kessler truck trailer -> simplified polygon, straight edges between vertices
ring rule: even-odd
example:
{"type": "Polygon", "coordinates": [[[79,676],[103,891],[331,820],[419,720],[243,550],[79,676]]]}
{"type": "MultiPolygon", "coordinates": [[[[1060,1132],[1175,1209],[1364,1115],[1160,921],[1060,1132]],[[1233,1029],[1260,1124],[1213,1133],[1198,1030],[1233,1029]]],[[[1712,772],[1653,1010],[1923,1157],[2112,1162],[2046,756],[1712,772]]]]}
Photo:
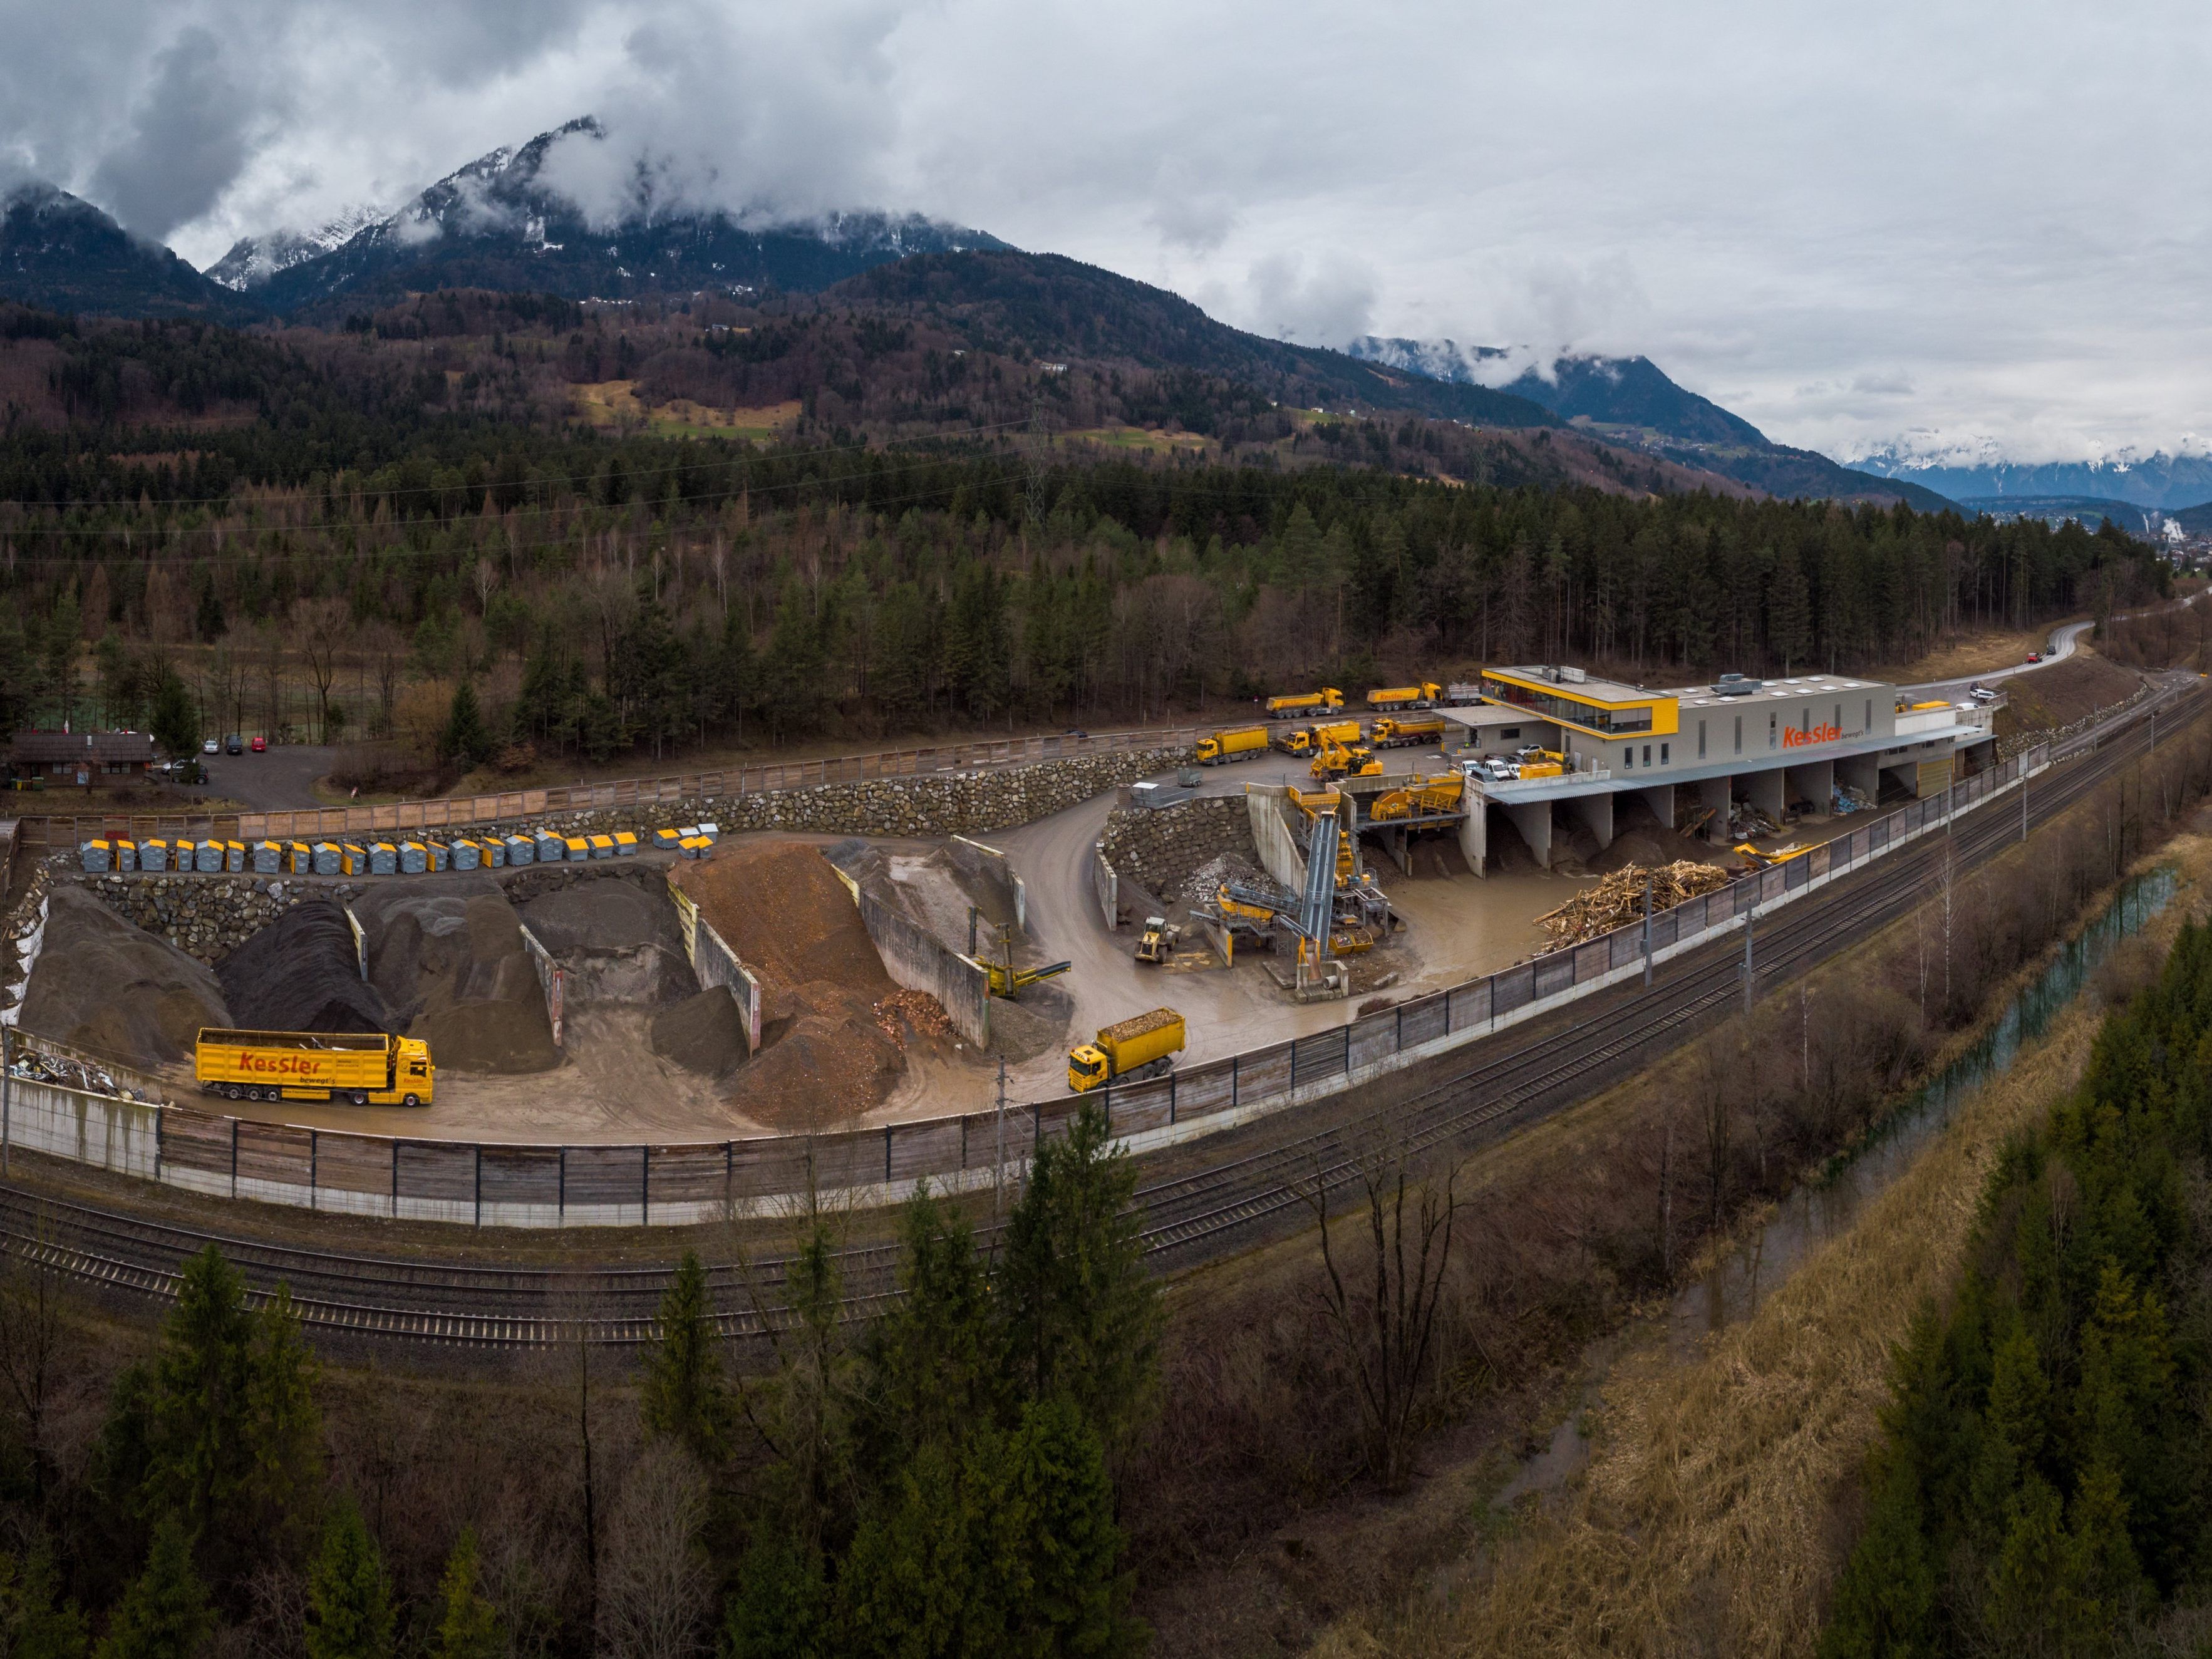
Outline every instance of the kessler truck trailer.
{"type": "Polygon", "coordinates": [[[356,1105],[428,1105],[432,1102],[434,1072],[428,1044],[418,1039],[380,1033],[275,1032],[203,1027],[195,1047],[195,1073],[203,1091],[232,1099],[349,1102],[356,1105]]]}

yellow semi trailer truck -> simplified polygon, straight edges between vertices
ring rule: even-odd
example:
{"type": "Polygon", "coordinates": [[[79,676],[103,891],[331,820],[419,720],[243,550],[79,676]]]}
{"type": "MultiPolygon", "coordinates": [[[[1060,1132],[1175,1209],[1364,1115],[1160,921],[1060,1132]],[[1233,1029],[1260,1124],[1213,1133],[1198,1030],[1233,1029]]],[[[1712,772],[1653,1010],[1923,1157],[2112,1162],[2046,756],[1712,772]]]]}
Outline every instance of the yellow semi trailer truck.
{"type": "Polygon", "coordinates": [[[1269,716],[1339,710],[1344,706],[1341,690],[1334,688],[1324,688],[1316,692],[1276,696],[1267,699],[1265,707],[1269,716]]]}
{"type": "Polygon", "coordinates": [[[1263,725],[1222,729],[1200,738],[1196,746],[1196,757],[1200,764],[1219,764],[1265,753],[1269,746],[1269,728],[1263,725]]]}
{"type": "Polygon", "coordinates": [[[1100,1029],[1092,1042],[1077,1046],[1069,1054],[1068,1081],[1072,1091],[1085,1092],[1111,1082],[1126,1081],[1161,1074],[1173,1068],[1173,1056],[1185,1047],[1185,1021],[1178,1012],[1164,1006],[1100,1029]]]}
{"type": "Polygon", "coordinates": [[[381,1033],[278,1032],[203,1027],[195,1047],[195,1073],[203,1091],[232,1099],[337,1101],[359,1105],[428,1105],[432,1102],[434,1071],[428,1045],[421,1040],[381,1033]]]}

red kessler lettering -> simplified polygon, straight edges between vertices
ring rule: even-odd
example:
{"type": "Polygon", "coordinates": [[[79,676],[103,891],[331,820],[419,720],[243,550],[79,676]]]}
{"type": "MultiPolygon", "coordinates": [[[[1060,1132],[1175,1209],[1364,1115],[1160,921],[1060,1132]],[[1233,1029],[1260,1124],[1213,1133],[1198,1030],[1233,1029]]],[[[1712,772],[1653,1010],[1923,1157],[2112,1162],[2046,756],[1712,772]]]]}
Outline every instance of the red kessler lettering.
{"type": "Polygon", "coordinates": [[[1784,747],[1792,747],[1839,740],[1843,734],[1839,727],[1832,724],[1826,724],[1805,729],[1785,728],[1783,732],[1784,747]]]}

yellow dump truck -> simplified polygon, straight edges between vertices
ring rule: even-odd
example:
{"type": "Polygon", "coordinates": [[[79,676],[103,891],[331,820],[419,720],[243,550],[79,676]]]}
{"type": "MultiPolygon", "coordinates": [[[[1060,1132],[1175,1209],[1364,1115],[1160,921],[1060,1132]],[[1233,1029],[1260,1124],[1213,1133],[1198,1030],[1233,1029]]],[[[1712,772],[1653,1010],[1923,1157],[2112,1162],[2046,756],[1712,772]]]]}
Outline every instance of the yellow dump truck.
{"type": "Polygon", "coordinates": [[[1185,1023],[1181,1013],[1164,1006],[1100,1029],[1092,1042],[1077,1046],[1069,1054],[1069,1089],[1082,1093],[1111,1082],[1133,1080],[1166,1073],[1173,1067],[1173,1056],[1185,1047],[1185,1023]]]}
{"type": "Polygon", "coordinates": [[[1279,745],[1291,755],[1311,756],[1331,744],[1349,744],[1361,742],[1362,733],[1358,720],[1347,720],[1292,731],[1279,738],[1279,745]]]}
{"type": "Polygon", "coordinates": [[[1324,688],[1317,692],[1279,696],[1268,698],[1265,707],[1269,716],[1311,712],[1315,713],[1340,709],[1343,706],[1342,691],[1334,688],[1324,688]]]}
{"type": "Polygon", "coordinates": [[[1266,726],[1256,725],[1242,727],[1224,729],[1200,738],[1195,749],[1200,764],[1217,764],[1265,753],[1269,746],[1269,731],[1266,726]]]}
{"type": "Polygon", "coordinates": [[[434,1069],[428,1045],[421,1040],[381,1033],[282,1032],[202,1028],[195,1047],[195,1073],[203,1091],[232,1099],[337,1101],[360,1105],[428,1105],[432,1102],[434,1069]]]}
{"type": "Polygon", "coordinates": [[[1443,688],[1436,683],[1421,683],[1415,685],[1370,690],[1364,697],[1369,708],[1380,711],[1397,711],[1431,708],[1443,696],[1443,688]]]}
{"type": "Polygon", "coordinates": [[[1376,720],[1371,726],[1370,741],[1376,747],[1411,746],[1429,744],[1442,744],[1446,737],[1447,723],[1440,715],[1423,718],[1399,719],[1387,717],[1376,720]]]}

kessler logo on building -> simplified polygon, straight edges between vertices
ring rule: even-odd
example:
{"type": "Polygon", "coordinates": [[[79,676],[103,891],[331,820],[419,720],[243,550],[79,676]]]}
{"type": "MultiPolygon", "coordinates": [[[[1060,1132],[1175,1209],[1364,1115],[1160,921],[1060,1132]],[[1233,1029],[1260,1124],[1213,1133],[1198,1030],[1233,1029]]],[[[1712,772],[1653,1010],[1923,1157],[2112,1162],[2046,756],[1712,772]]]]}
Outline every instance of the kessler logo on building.
{"type": "Polygon", "coordinates": [[[1839,740],[1843,735],[1840,727],[1832,724],[1824,724],[1806,729],[1785,728],[1782,732],[1784,747],[1793,747],[1839,740]]]}

